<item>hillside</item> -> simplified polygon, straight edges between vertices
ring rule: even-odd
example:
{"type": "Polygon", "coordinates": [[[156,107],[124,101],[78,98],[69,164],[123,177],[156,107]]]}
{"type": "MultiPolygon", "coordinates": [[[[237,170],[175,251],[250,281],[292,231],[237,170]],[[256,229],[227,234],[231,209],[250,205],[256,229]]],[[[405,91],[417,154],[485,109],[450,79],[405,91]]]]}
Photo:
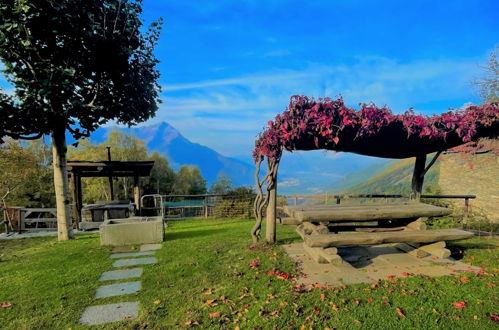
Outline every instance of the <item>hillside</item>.
{"type": "MultiPolygon", "coordinates": [[[[431,194],[472,194],[478,197],[474,200],[470,201],[471,209],[475,214],[484,216],[494,222],[499,222],[499,157],[494,151],[472,155],[468,154],[452,153],[441,155],[436,163],[432,167],[425,177],[424,193],[431,194]]],[[[362,171],[352,173],[343,180],[335,184],[333,192],[347,194],[377,193],[382,194],[409,194],[411,190],[411,181],[414,159],[406,159],[402,160],[395,160],[382,164],[374,165],[362,171]]],[[[459,208],[463,206],[463,200],[451,200],[452,204],[459,208]]],[[[493,149],[497,150],[499,146],[499,140],[490,142],[494,145],[493,149]]]]}
{"type": "MultiPolygon", "coordinates": [[[[343,181],[336,184],[344,189],[335,189],[335,192],[354,194],[365,194],[369,193],[378,194],[409,194],[411,191],[411,182],[414,159],[393,160],[383,164],[373,166],[363,171],[353,173],[343,181]],[[347,187],[349,182],[356,183],[347,187]],[[368,174],[371,170],[371,175],[368,174]]],[[[424,192],[432,192],[437,190],[438,177],[439,171],[439,162],[437,161],[425,176],[424,192]]]]}

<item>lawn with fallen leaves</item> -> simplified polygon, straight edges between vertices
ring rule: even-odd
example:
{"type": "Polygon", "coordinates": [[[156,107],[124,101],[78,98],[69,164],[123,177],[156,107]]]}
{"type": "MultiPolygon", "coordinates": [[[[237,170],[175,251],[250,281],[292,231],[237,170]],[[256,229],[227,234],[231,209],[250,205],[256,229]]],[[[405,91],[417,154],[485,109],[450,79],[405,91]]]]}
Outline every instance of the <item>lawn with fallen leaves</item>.
{"type": "MultiPolygon", "coordinates": [[[[9,329],[84,328],[76,324],[85,306],[128,301],[140,301],[139,318],[95,328],[173,329],[189,327],[239,329],[270,328],[287,329],[366,328],[370,329],[431,328],[488,329],[498,325],[498,240],[494,238],[476,238],[454,243],[455,248],[464,252],[462,261],[484,268],[478,273],[458,273],[452,276],[433,278],[408,274],[400,277],[394,276],[375,283],[336,287],[327,287],[320,285],[297,285],[298,269],[278,245],[252,244],[249,232],[253,222],[248,220],[197,219],[169,222],[163,249],[156,251],[159,264],[144,266],[141,292],[125,296],[94,299],[100,273],[111,269],[110,248],[100,247],[98,234],[79,236],[76,240],[58,243],[53,237],[0,242],[0,326],[9,329]]],[[[301,241],[293,227],[278,226],[278,244],[301,241]]]]}

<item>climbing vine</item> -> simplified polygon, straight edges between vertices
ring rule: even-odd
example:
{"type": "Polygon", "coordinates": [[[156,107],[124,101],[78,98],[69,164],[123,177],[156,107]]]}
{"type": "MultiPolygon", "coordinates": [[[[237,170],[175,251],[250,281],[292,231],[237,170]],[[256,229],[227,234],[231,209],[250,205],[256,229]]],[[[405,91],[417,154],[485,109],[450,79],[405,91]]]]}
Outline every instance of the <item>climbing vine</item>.
{"type": "Polygon", "coordinates": [[[345,105],[342,98],[334,100],[327,98],[317,100],[303,96],[292,96],[288,107],[282,114],[278,114],[258,137],[253,154],[255,163],[262,154],[272,159],[279,155],[283,151],[324,149],[331,150],[355,152],[368,155],[391,158],[401,158],[412,157],[418,154],[444,150],[476,139],[480,137],[497,135],[499,128],[499,103],[477,106],[472,106],[459,110],[451,110],[443,114],[430,116],[416,115],[412,109],[401,115],[394,115],[388,107],[377,107],[373,104],[362,104],[358,111],[345,105]]]}

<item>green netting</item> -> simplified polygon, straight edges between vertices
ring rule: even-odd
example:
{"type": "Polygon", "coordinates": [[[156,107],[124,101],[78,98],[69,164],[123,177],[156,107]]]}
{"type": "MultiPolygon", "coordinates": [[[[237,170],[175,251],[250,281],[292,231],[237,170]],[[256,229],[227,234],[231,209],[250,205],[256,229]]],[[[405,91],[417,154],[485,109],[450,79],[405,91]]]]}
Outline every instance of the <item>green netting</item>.
{"type": "MultiPolygon", "coordinates": [[[[164,206],[168,208],[183,207],[203,207],[205,202],[204,200],[184,200],[182,201],[174,201],[164,202],[164,206]]],[[[215,204],[212,202],[208,202],[207,204],[208,206],[212,206],[215,204]]]]}

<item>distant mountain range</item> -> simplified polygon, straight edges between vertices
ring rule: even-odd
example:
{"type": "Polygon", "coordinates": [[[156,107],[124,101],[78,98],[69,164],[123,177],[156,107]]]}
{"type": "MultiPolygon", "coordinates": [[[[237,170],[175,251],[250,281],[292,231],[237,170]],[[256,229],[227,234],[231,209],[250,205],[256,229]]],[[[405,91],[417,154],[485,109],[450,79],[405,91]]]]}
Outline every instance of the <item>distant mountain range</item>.
{"type": "Polygon", "coordinates": [[[116,127],[102,127],[98,129],[90,135],[90,140],[95,143],[101,143],[105,141],[112,130],[118,130],[130,133],[134,135],[145,142],[150,152],[156,151],[168,158],[170,165],[173,169],[177,170],[183,165],[194,165],[199,167],[203,176],[210,184],[217,180],[217,175],[223,175],[231,179],[234,185],[252,185],[254,168],[253,166],[235,158],[226,157],[207,147],[190,141],[186,138],[172,126],[165,122],[154,125],[128,128],[116,127]]]}
{"type": "MultiPolygon", "coordinates": [[[[246,185],[254,185],[254,167],[251,154],[229,157],[223,156],[211,148],[190,141],[171,125],[165,122],[153,125],[129,128],[117,127],[101,127],[91,134],[90,139],[93,143],[101,143],[107,140],[108,134],[113,130],[119,130],[130,133],[144,141],[150,152],[156,151],[168,158],[171,167],[177,171],[182,165],[194,165],[199,167],[203,176],[207,180],[209,185],[217,180],[217,176],[223,175],[231,179],[235,186],[246,185]]],[[[372,157],[366,157],[348,153],[339,153],[320,151],[314,151],[304,152],[300,151],[291,153],[285,152],[282,158],[279,170],[279,194],[306,194],[321,193],[332,189],[336,190],[336,184],[344,185],[348,183],[354,184],[359,183],[359,179],[349,178],[349,174],[369,168],[374,165],[386,163],[386,160],[372,157]]],[[[68,143],[74,142],[68,135],[68,143]]]]}

